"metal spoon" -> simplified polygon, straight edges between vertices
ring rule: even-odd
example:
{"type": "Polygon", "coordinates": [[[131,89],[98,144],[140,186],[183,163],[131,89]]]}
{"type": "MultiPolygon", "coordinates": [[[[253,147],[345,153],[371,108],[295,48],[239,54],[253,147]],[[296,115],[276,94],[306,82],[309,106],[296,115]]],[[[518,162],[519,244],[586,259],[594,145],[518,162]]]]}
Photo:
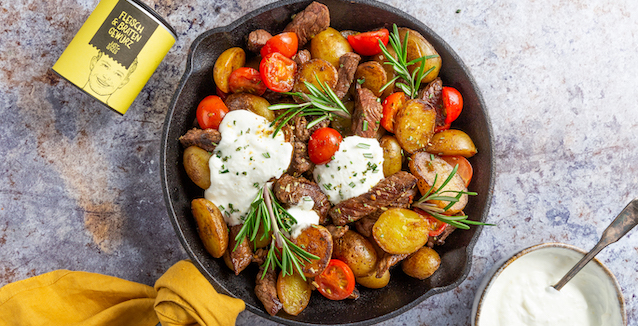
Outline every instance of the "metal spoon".
{"type": "Polygon", "coordinates": [[[582,258],[557,284],[553,286],[558,291],[570,280],[597,254],[608,245],[617,241],[638,224],[638,197],[629,203],[606,229],[603,233],[600,240],[589,253],[582,258]]]}

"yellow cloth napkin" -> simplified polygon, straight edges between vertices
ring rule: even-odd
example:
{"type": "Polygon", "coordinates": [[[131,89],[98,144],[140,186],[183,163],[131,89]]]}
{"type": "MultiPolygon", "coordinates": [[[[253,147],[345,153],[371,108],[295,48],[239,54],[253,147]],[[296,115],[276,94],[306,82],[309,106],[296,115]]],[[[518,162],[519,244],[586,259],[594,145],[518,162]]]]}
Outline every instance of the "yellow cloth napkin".
{"type": "Polygon", "coordinates": [[[155,326],[159,321],[164,326],[191,325],[234,325],[237,315],[246,308],[242,300],[219,294],[190,261],[179,261],[157,280],[154,287],[100,274],[62,270],[55,271],[6,285],[0,289],[0,326],[15,325],[25,326],[30,325],[65,326],[76,325],[89,326],[116,325],[155,326]]]}

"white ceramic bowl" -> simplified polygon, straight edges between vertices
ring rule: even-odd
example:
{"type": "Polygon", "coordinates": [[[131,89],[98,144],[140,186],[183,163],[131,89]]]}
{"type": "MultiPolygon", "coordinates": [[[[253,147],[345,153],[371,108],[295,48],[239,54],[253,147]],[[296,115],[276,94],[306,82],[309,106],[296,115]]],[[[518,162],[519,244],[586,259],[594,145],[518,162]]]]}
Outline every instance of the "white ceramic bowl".
{"type": "MultiPolygon", "coordinates": [[[[477,291],[473,305],[472,314],[472,326],[494,326],[494,323],[481,318],[482,313],[486,319],[493,302],[488,296],[489,292],[494,288],[500,276],[504,275],[505,270],[509,273],[522,267],[519,259],[525,256],[526,263],[532,257],[537,264],[542,257],[552,257],[546,261],[542,260],[544,264],[554,264],[556,269],[564,269],[565,273],[583,257],[587,252],[574,246],[561,243],[543,243],[522,250],[499,261],[484,278],[477,291]]],[[[620,287],[615,277],[601,262],[594,258],[591,262],[586,265],[570,282],[575,282],[582,288],[589,305],[588,312],[594,309],[594,314],[600,318],[601,326],[621,326],[627,324],[624,298],[620,287]]]]}

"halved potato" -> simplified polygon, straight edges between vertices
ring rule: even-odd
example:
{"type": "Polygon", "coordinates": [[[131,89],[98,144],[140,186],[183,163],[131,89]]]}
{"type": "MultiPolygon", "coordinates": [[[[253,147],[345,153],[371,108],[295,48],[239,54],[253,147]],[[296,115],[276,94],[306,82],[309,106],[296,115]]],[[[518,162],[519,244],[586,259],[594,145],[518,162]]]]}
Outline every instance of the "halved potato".
{"type": "Polygon", "coordinates": [[[328,86],[333,90],[338,80],[337,69],[327,61],[322,59],[313,59],[304,63],[299,66],[295,83],[291,92],[297,92],[310,93],[304,82],[309,82],[321,90],[321,86],[317,80],[328,86]]]}
{"type": "Polygon", "coordinates": [[[390,254],[411,254],[426,244],[428,239],[429,221],[417,213],[408,209],[392,208],[382,213],[373,228],[373,237],[381,249],[390,254]]]}
{"type": "Polygon", "coordinates": [[[409,100],[404,106],[396,115],[394,127],[395,135],[399,143],[404,150],[411,154],[427,146],[434,132],[436,120],[436,111],[430,104],[424,101],[416,99],[414,100],[409,100]]]}
{"type": "Polygon", "coordinates": [[[440,257],[436,251],[430,247],[425,246],[401,262],[402,270],[408,275],[415,278],[423,280],[431,276],[439,268],[441,261],[440,257]]]}
{"type": "MultiPolygon", "coordinates": [[[[422,195],[425,194],[433,185],[435,190],[440,188],[443,183],[453,171],[453,167],[445,161],[436,155],[425,152],[418,152],[412,156],[409,165],[410,170],[414,176],[418,178],[417,185],[422,195]]],[[[458,174],[454,174],[451,180],[442,190],[441,195],[455,197],[458,191],[467,191],[463,178],[458,174]]],[[[456,203],[445,212],[446,215],[451,215],[460,212],[466,205],[468,201],[468,195],[463,194],[456,203]]],[[[451,202],[434,200],[430,202],[441,208],[444,208],[451,202]]]]}
{"type": "Polygon", "coordinates": [[[319,257],[319,259],[308,262],[304,262],[302,269],[306,277],[314,277],[320,275],[327,266],[331,258],[333,250],[333,240],[331,234],[325,227],[318,225],[314,225],[302,231],[300,235],[292,239],[292,242],[306,251],[319,257]]]}
{"type": "Polygon", "coordinates": [[[376,61],[369,61],[359,65],[356,70],[355,75],[355,81],[361,83],[361,86],[370,90],[378,97],[382,94],[381,88],[387,83],[387,76],[386,72],[380,63],[376,61]]]}
{"type": "Polygon", "coordinates": [[[215,258],[220,258],[226,252],[229,242],[228,229],[221,212],[214,203],[204,198],[199,198],[192,200],[191,207],[192,213],[196,221],[198,228],[198,233],[207,251],[215,258]]]}
{"type": "Polygon", "coordinates": [[[477,152],[477,149],[472,140],[466,133],[460,130],[449,129],[437,133],[433,135],[426,149],[427,152],[434,153],[443,156],[460,155],[467,158],[474,156],[477,152]]]}
{"type": "Polygon", "coordinates": [[[312,287],[309,282],[303,279],[297,272],[290,275],[283,276],[283,272],[280,271],[277,282],[277,295],[283,306],[284,311],[289,314],[295,316],[302,312],[304,308],[308,305],[312,292],[312,287]]]}
{"type": "Polygon", "coordinates": [[[219,89],[225,93],[229,93],[230,89],[229,90],[228,78],[233,71],[244,66],[246,57],[244,50],[239,47],[234,47],[226,50],[218,57],[213,68],[213,78],[216,85],[219,89]]]}
{"type": "Polygon", "coordinates": [[[212,154],[197,146],[190,146],[184,150],[183,159],[184,169],[191,180],[198,186],[203,189],[208,189],[211,184],[210,175],[209,160],[212,154]]]}

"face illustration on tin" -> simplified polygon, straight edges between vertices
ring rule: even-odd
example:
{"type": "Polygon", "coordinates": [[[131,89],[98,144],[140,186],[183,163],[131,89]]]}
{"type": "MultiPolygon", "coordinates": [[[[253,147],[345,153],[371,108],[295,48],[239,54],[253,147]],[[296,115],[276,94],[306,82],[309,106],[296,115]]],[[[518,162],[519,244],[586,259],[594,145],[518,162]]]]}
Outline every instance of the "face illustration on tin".
{"type": "Polygon", "coordinates": [[[90,71],[88,80],[83,89],[107,104],[110,96],[116,91],[126,85],[129,81],[129,77],[137,67],[137,61],[136,59],[127,70],[124,67],[108,56],[104,55],[101,52],[92,58],[90,64],[90,71]]]}

